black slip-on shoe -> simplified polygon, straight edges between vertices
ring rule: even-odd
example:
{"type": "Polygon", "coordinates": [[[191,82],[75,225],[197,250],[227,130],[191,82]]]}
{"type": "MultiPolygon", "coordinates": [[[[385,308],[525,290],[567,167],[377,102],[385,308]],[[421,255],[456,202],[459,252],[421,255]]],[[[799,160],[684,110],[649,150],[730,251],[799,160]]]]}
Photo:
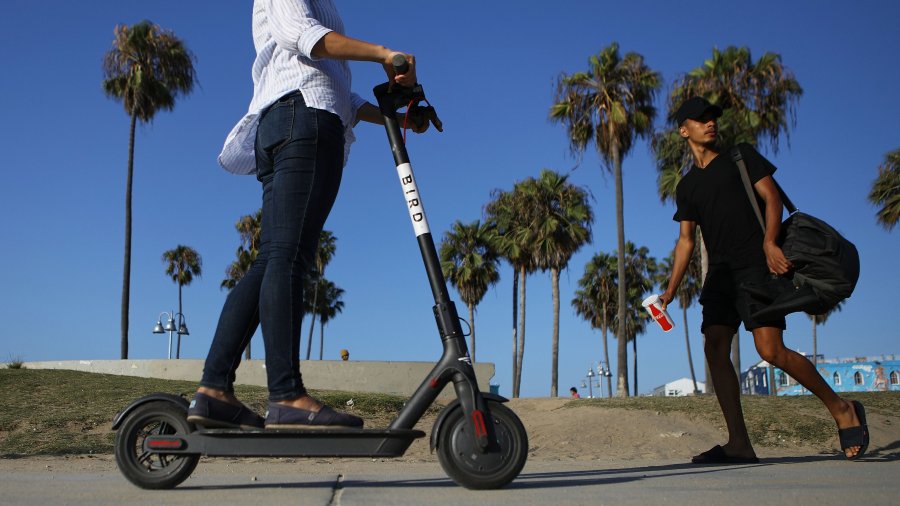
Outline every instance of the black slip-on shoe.
{"type": "Polygon", "coordinates": [[[362,428],[364,423],[362,419],[356,416],[334,410],[328,406],[324,406],[317,412],[292,407],[273,402],[269,402],[268,412],[265,422],[266,429],[316,429],[339,428],[362,428]]]}
{"type": "Polygon", "coordinates": [[[264,427],[264,419],[260,416],[242,404],[237,406],[201,393],[196,393],[191,401],[188,412],[187,421],[206,428],[228,428],[255,429],[264,427]]]}

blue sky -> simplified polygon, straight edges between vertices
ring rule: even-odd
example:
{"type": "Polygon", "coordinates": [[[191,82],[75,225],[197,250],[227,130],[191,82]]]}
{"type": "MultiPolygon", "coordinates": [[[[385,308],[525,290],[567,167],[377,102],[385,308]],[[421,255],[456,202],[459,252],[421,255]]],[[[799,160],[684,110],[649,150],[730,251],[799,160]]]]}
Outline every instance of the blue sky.
{"type": "MultiPolygon", "coordinates": [[[[819,331],[819,352],[831,358],[900,353],[894,315],[900,235],[880,229],[866,197],[886,152],[900,147],[898,3],[892,2],[720,2],[706,12],[684,2],[413,2],[408,12],[389,12],[382,3],[356,0],[339,3],[349,35],[417,54],[420,80],[445,123],[445,133],[411,136],[408,147],[433,232],[438,239],[455,220],[478,220],[492,190],[505,189],[547,167],[570,175],[571,181],[591,189],[596,217],[593,242],[577,253],[561,277],[560,392],[580,383],[588,367],[603,359],[600,338],[568,305],[586,263],[595,252],[615,250],[613,182],[591,150],[579,159],[570,155],[564,129],[547,121],[557,75],[587,69],[587,58],[612,42],[643,55],[649,66],[662,73],[666,87],[657,98],[661,127],[667,93],[676,77],[702,64],[714,47],[748,46],[756,59],[766,51],[778,52],[804,88],[791,138],[776,154],[764,152],[779,168],[778,179],[800,209],[828,220],[859,246],[863,269],[856,293],[819,331]]],[[[4,172],[0,208],[7,220],[0,256],[5,271],[0,300],[0,360],[118,359],[128,119],[121,105],[101,92],[101,57],[110,47],[114,25],[148,19],[174,31],[197,56],[198,88],[171,111],[138,128],[136,140],[130,358],[165,358],[167,337],[150,333],[159,313],[177,307],[177,287],[164,274],[161,253],[184,243],[202,254],[204,275],[183,291],[190,336],[183,339],[183,357],[204,358],[226,293],[218,288],[239,241],[233,222],[259,208],[260,190],[255,178],[229,175],[215,161],[226,134],[247,109],[252,89],[249,70],[254,55],[250,32],[250,2],[103,1],[77,2],[7,0],[0,26],[2,120],[0,132],[4,172]]],[[[325,358],[335,360],[343,347],[357,360],[435,360],[441,353],[431,309],[433,304],[382,127],[360,125],[341,191],[327,226],[338,238],[337,253],[326,275],[345,290],[345,311],[326,328],[325,358]]],[[[672,205],[658,202],[654,162],[642,141],[624,161],[626,238],[665,257],[678,235],[672,205]]],[[[549,273],[529,277],[523,396],[549,395],[552,316],[549,273]]],[[[502,394],[510,394],[511,314],[511,269],[503,265],[500,284],[488,292],[476,315],[477,360],[495,362],[502,394]]],[[[688,374],[681,316],[675,313],[677,329],[667,334],[652,328],[638,340],[640,392],[688,374]]],[[[796,349],[811,351],[811,322],[803,315],[789,317],[785,343],[796,349]]],[[[354,89],[364,97],[385,78],[378,65],[353,62],[354,89]]],[[[699,309],[688,311],[695,368],[702,371],[699,309]]],[[[742,332],[743,366],[759,360],[747,333],[742,332]]],[[[262,342],[258,335],[253,342],[256,357],[261,357],[262,342]]]]}

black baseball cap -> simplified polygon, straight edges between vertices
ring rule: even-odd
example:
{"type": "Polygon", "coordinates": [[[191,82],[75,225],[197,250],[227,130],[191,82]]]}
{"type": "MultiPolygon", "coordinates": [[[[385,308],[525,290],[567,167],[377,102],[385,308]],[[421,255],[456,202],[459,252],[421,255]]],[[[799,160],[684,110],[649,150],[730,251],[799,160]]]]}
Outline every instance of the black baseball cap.
{"type": "Polygon", "coordinates": [[[694,96],[683,102],[674,115],[677,124],[680,125],[687,119],[697,119],[701,117],[710,110],[713,114],[714,119],[720,117],[722,113],[722,109],[703,98],[698,96],[694,96]]]}

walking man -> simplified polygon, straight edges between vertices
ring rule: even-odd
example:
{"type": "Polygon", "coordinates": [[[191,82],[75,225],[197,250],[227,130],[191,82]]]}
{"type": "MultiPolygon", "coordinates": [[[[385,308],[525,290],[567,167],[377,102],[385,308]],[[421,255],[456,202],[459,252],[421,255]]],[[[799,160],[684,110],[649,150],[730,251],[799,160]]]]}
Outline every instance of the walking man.
{"type": "Polygon", "coordinates": [[[756,463],[758,459],[751,444],[741,409],[739,383],[730,357],[731,341],[741,322],[752,334],[757,351],[764,360],[786,372],[821,400],[837,423],[842,448],[847,459],[858,459],[866,451],[869,439],[863,406],[857,401],[846,401],[831,389],[807,358],[785,347],[783,340],[784,317],[757,322],[752,316],[751,299],[740,285],[762,283],[770,276],[787,274],[793,266],[776,242],[782,219],[783,205],[772,176],[776,168],[750,145],[742,144],[738,146],[745,161],[753,188],[764,204],[765,234],[761,229],[745,192],[738,169],[729,156],[721,156],[717,141],[717,119],[723,111],[699,96],[684,101],[675,114],[681,137],[685,139],[692,153],[693,165],[677,186],[675,220],[681,224],[674,262],[667,290],[660,297],[664,307],[673,300],[684,275],[694,248],[696,226],[700,227],[709,256],[709,267],[699,301],[703,307],[701,330],[705,338],[704,348],[717,398],[724,416],[729,436],[728,442],[693,457],[692,462],[700,464],[756,463]]]}

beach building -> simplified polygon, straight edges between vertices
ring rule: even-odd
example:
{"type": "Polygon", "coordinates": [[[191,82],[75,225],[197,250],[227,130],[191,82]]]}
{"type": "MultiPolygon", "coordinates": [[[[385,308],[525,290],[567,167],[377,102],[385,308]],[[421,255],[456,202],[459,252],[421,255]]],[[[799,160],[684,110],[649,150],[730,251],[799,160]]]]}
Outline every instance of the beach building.
{"type": "MultiPolygon", "coordinates": [[[[657,387],[653,389],[651,396],[661,396],[672,397],[694,395],[694,389],[692,380],[689,378],[682,378],[657,387]]],[[[706,393],[705,385],[703,382],[697,381],[697,385],[698,393],[706,393]]]]}
{"type": "MultiPolygon", "coordinates": [[[[825,359],[820,356],[817,362],[817,369],[829,385],[837,392],[859,392],[900,391],[900,362],[894,354],[871,357],[862,357],[835,359],[825,359]]],[[[750,395],[805,395],[810,393],[786,373],[763,360],[741,373],[742,393],[750,395]],[[774,392],[770,387],[775,384],[774,392]]],[[[804,354],[807,358],[812,359],[809,355],[804,354]]]]}

